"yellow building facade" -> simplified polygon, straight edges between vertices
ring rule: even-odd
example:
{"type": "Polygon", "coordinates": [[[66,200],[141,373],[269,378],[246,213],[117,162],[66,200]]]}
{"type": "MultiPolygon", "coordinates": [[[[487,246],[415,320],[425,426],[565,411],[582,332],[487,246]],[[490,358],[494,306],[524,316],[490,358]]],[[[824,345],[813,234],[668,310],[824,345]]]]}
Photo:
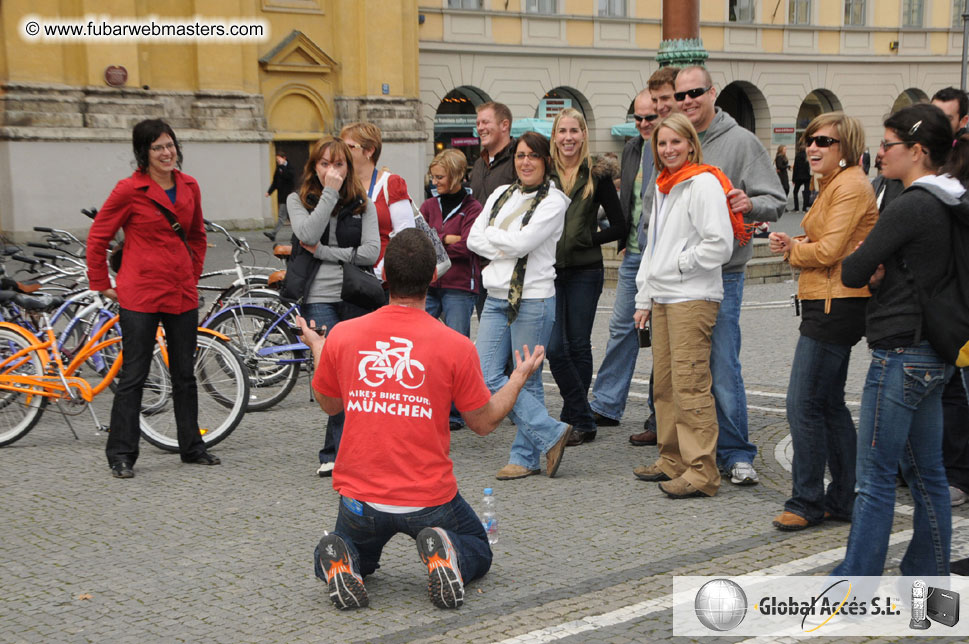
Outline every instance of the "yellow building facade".
{"type": "MultiPolygon", "coordinates": [[[[709,56],[706,64],[718,89],[718,104],[756,134],[771,152],[783,142],[793,156],[793,137],[819,112],[841,109],[863,121],[872,154],[882,135],[881,120],[895,107],[927,98],[942,87],[960,85],[963,0],[699,0],[700,36],[709,56]]],[[[471,118],[474,104],[493,99],[509,105],[515,119],[551,117],[563,100],[583,111],[590,127],[592,152],[619,151],[624,139],[611,131],[631,119],[631,102],[658,66],[656,60],[662,38],[663,2],[643,0],[420,0],[420,80],[425,126],[438,147],[472,142],[471,118]]]]}
{"type": "Polygon", "coordinates": [[[172,125],[184,149],[184,170],[199,179],[206,217],[242,226],[262,226],[273,217],[275,200],[263,197],[272,177],[274,150],[284,150],[301,170],[311,143],[325,133],[337,133],[345,123],[365,119],[380,125],[385,136],[382,160],[419,187],[426,135],[420,115],[418,60],[418,14],[416,0],[180,0],[152,3],[142,0],[4,0],[0,5],[0,227],[8,234],[25,237],[35,224],[81,230],[87,226],[78,209],[102,203],[116,182],[134,170],[130,144],[131,127],[144,118],[164,118],[172,125]]]}

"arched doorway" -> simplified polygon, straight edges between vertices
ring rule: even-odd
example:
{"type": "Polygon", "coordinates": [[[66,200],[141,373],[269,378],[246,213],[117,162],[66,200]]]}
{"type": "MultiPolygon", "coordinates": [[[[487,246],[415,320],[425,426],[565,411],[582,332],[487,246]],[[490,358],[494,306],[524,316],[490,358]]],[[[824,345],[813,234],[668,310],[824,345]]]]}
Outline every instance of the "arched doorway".
{"type": "Polygon", "coordinates": [[[839,99],[831,92],[825,89],[816,89],[805,97],[800,106],[796,121],[796,141],[800,144],[801,138],[805,129],[814,118],[823,113],[842,110],[842,105],[839,99]]]}
{"type": "Polygon", "coordinates": [[[746,81],[735,81],[728,84],[718,93],[715,104],[735,119],[739,125],[752,132],[767,146],[770,139],[770,112],[766,99],[761,91],[754,85],[746,81]]]}
{"type": "Polygon", "coordinates": [[[476,107],[492,99],[480,89],[470,86],[461,86],[448,92],[440,102],[435,115],[434,130],[434,148],[435,154],[446,148],[457,148],[465,153],[470,167],[479,155],[479,141],[475,135],[476,107]]]}
{"type": "Polygon", "coordinates": [[[923,103],[928,102],[929,98],[925,92],[917,88],[908,88],[899,95],[894,102],[891,109],[892,114],[902,109],[918,103],[923,103]]]}

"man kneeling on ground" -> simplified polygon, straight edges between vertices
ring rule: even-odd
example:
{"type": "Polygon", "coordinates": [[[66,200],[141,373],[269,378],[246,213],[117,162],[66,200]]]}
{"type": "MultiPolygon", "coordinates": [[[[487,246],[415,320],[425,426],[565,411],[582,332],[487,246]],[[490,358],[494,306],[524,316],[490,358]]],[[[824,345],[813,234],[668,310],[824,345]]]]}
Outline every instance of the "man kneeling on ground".
{"type": "Polygon", "coordinates": [[[481,436],[490,433],[511,410],[524,383],[542,365],[544,347],[516,352],[516,367],[507,384],[492,396],[485,384],[475,347],[468,339],[424,312],[425,294],[435,274],[435,253],[427,237],[417,229],[406,229],[393,238],[385,251],[384,272],[389,287],[390,303],[371,314],[341,323],[326,339],[298,317],[303,340],[312,350],[316,367],[312,385],[317,400],[326,414],[346,413],[346,421],[333,475],[333,487],[341,494],[335,530],[323,536],[315,551],[315,573],[327,584],[331,600],[340,609],[366,607],[369,602],[362,578],[376,571],[383,546],[398,532],[416,538],[418,553],[428,569],[428,590],[432,603],[441,608],[458,608],[464,601],[464,582],[483,576],[489,570],[493,555],[481,522],[459,493],[449,454],[449,412],[452,400],[470,429],[481,436]]]}

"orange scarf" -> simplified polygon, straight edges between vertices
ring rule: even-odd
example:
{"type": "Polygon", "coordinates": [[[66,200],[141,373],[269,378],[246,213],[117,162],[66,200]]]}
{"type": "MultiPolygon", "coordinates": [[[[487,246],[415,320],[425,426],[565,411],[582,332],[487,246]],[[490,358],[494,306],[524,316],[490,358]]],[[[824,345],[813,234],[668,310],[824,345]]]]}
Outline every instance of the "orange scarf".
{"type": "MultiPolygon", "coordinates": [[[[725,196],[733,187],[731,182],[719,167],[709,165],[687,162],[674,173],[670,172],[668,168],[664,168],[656,180],[657,189],[664,194],[669,194],[673,187],[683,181],[708,171],[715,176],[724,190],[725,196]]],[[[742,247],[751,239],[754,225],[745,223],[742,214],[733,211],[730,207],[729,200],[727,200],[727,207],[734,236],[742,247]]]]}

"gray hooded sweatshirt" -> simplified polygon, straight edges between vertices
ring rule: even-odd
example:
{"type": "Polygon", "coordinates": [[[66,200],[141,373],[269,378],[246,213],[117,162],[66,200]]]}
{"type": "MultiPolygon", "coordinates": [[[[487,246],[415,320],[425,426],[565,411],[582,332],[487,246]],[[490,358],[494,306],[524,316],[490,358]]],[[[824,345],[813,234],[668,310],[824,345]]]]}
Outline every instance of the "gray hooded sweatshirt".
{"type": "MultiPolygon", "coordinates": [[[[734,187],[744,190],[752,204],[752,210],[743,217],[747,223],[769,221],[777,221],[786,206],[787,199],[769,154],[754,134],[741,126],[728,114],[717,107],[714,118],[704,135],[701,144],[704,163],[717,166],[727,175],[734,187]]],[[[723,273],[742,272],[753,253],[752,241],[741,247],[735,239],[732,257],[722,267],[723,273]]]]}

